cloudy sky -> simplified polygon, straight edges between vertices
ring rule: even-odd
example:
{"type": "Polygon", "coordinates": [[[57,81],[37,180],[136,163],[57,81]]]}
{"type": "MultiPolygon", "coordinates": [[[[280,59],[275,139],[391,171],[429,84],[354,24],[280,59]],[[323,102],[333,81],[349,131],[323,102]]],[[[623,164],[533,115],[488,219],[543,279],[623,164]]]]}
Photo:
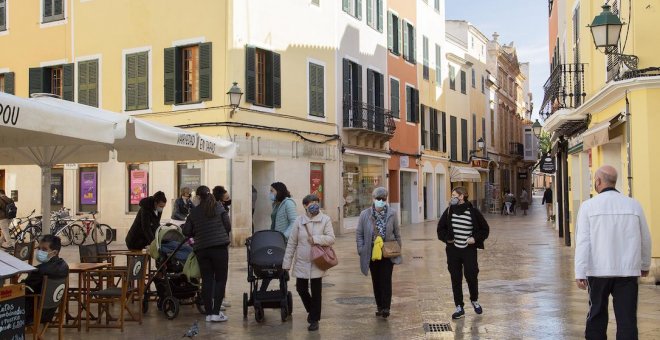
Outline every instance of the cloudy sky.
{"type": "Polygon", "coordinates": [[[549,74],[548,47],[548,1],[538,0],[446,0],[446,19],[453,19],[467,20],[478,28],[485,36],[492,38],[492,32],[499,32],[499,42],[509,44],[512,40],[517,48],[518,57],[520,62],[530,62],[530,85],[533,96],[535,117],[543,99],[543,86],[549,74]]]}

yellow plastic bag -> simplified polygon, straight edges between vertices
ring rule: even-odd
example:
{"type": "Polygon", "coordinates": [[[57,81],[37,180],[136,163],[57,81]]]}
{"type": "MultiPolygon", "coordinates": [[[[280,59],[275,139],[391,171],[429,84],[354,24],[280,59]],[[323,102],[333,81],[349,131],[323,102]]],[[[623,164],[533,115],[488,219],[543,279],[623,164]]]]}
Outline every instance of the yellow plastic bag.
{"type": "Polygon", "coordinates": [[[371,259],[373,261],[382,259],[382,251],[383,243],[384,243],[382,238],[379,234],[379,236],[377,236],[374,242],[371,259]]]}

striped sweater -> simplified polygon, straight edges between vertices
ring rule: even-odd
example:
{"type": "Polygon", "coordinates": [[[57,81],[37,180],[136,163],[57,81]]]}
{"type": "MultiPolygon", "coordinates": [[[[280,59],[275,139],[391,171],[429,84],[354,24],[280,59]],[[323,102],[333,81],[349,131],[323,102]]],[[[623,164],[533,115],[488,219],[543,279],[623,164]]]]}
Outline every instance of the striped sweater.
{"type": "Polygon", "coordinates": [[[451,221],[454,237],[454,245],[459,248],[465,248],[469,245],[467,242],[468,238],[472,236],[474,227],[473,228],[472,217],[469,209],[464,210],[466,211],[460,212],[452,212],[451,221]]]}

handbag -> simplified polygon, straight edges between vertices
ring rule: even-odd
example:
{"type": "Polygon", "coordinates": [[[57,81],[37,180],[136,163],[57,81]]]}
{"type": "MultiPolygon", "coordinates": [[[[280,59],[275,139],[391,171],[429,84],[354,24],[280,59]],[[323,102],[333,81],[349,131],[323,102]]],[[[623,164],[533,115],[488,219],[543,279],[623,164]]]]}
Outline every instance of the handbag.
{"type": "Polygon", "coordinates": [[[307,224],[304,224],[308,235],[308,239],[311,246],[311,250],[310,257],[313,263],[321,270],[325,271],[337,265],[338,261],[336,254],[334,250],[331,246],[323,246],[313,243],[312,235],[309,228],[307,224]]]}
{"type": "MultiPolygon", "coordinates": [[[[384,241],[382,247],[382,257],[385,258],[394,258],[400,256],[401,256],[401,248],[398,242],[399,241],[393,240],[395,241],[384,241]]],[[[377,235],[377,229],[375,220],[372,217],[372,222],[374,226],[373,231],[374,235],[377,235]]]]}

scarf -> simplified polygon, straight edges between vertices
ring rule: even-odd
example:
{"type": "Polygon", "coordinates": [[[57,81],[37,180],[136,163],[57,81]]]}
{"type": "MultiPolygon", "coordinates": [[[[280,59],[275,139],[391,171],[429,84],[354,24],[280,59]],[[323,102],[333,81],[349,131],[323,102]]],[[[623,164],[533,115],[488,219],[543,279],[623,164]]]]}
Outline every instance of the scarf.
{"type": "Polygon", "coordinates": [[[380,236],[385,240],[386,222],[387,211],[388,207],[386,206],[381,210],[383,211],[378,212],[373,206],[372,210],[372,216],[374,219],[378,233],[373,235],[373,239],[375,240],[376,236],[380,236]]]}

